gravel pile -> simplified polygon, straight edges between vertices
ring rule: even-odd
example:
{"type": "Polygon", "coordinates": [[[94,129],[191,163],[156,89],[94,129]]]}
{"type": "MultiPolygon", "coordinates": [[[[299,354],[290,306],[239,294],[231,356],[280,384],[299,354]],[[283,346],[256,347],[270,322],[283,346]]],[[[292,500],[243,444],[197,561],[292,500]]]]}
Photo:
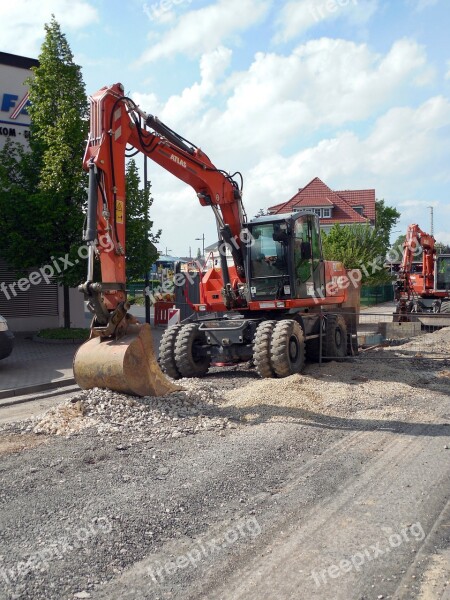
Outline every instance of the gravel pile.
{"type": "Polygon", "coordinates": [[[450,392],[450,370],[448,361],[433,361],[426,358],[429,352],[446,353],[450,358],[450,327],[418,337],[399,347],[388,347],[365,353],[348,361],[323,363],[323,365],[307,364],[304,373],[282,379],[254,380],[240,389],[238,394],[229,392],[224,395],[228,405],[241,412],[241,421],[255,423],[269,420],[300,423],[308,421],[327,422],[331,416],[346,420],[356,418],[386,420],[398,419],[413,422],[426,422],[433,419],[435,408],[450,392]],[[411,354],[411,349],[417,350],[419,341],[423,352],[411,354]],[[414,404],[410,401],[414,395],[414,404]]]}
{"type": "MultiPolygon", "coordinates": [[[[414,350],[420,352],[420,350],[429,353],[445,354],[450,355],[450,328],[446,327],[446,328],[441,329],[415,337],[403,344],[397,348],[398,351],[405,350],[414,350]]],[[[391,347],[391,351],[396,350],[391,347]]]]}
{"type": "Polygon", "coordinates": [[[53,435],[71,435],[88,428],[94,428],[98,434],[108,434],[117,432],[145,434],[159,438],[176,438],[209,430],[220,430],[237,427],[226,417],[214,415],[214,403],[219,391],[199,380],[181,380],[181,385],[184,389],[164,397],[148,397],[140,398],[97,388],[79,393],[63,403],[32,420],[15,424],[20,432],[53,435]]]}

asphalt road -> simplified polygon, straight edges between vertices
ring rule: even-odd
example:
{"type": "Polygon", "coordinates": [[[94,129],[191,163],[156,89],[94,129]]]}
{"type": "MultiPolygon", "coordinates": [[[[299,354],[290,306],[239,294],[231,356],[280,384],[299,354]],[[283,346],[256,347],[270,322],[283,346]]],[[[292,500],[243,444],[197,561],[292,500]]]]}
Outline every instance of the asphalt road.
{"type": "Polygon", "coordinates": [[[87,432],[67,439],[51,438],[29,451],[2,455],[0,505],[1,511],[0,598],[55,599],[90,598],[97,600],[147,599],[294,600],[448,599],[450,518],[449,506],[450,467],[450,402],[439,401],[432,421],[423,423],[370,419],[343,420],[331,417],[320,422],[259,422],[241,428],[160,442],[122,435],[107,439],[87,432]],[[31,570],[24,567],[32,556],[35,566],[31,570]]]}

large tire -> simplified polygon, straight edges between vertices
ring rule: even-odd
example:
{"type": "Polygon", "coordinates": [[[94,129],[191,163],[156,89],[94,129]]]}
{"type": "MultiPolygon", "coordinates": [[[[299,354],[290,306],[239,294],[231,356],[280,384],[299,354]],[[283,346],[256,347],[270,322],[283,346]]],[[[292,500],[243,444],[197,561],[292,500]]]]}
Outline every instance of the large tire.
{"type": "Polygon", "coordinates": [[[440,313],[449,314],[450,314],[450,300],[443,300],[440,309],[440,313]]]}
{"type": "Polygon", "coordinates": [[[328,314],[327,318],[324,347],[324,357],[330,360],[343,360],[347,355],[347,327],[345,321],[342,315],[328,314]]]}
{"type": "Polygon", "coordinates": [[[264,321],[258,325],[254,338],[253,349],[253,358],[257,372],[263,378],[270,378],[274,377],[274,371],[272,368],[270,358],[270,352],[273,329],[276,324],[276,321],[269,320],[271,321],[264,321]]]}
{"type": "Polygon", "coordinates": [[[292,319],[285,319],[277,323],[273,331],[271,346],[271,365],[276,375],[281,378],[297,373],[301,372],[304,366],[305,358],[305,344],[304,333],[299,323],[292,319]]]}
{"type": "Polygon", "coordinates": [[[205,343],[205,336],[199,329],[197,324],[191,323],[182,326],[180,331],[177,336],[174,351],[175,364],[178,371],[182,377],[201,377],[206,374],[210,366],[210,358],[207,356],[200,356],[196,350],[197,346],[205,343]]]}
{"type": "Polygon", "coordinates": [[[168,327],[161,338],[159,349],[159,360],[161,368],[165,374],[174,379],[178,379],[182,376],[176,365],[175,356],[175,346],[177,337],[181,329],[182,325],[173,325],[175,326],[168,327]]]}

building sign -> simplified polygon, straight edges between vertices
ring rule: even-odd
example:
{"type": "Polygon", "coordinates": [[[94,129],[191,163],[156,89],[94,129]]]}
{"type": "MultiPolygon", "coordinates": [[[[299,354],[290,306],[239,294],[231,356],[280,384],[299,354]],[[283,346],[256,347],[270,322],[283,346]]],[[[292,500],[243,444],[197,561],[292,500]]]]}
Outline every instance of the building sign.
{"type": "Polygon", "coordinates": [[[0,148],[2,148],[8,138],[24,144],[28,143],[30,132],[30,120],[27,109],[29,104],[28,89],[24,82],[32,75],[30,68],[39,64],[37,60],[0,52],[0,148]]]}

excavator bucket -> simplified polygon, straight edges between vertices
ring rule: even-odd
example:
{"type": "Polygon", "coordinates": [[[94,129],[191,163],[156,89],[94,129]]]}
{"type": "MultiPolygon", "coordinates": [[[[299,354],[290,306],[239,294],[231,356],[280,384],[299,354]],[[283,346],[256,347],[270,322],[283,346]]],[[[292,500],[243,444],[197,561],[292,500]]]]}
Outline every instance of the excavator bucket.
{"type": "Polygon", "coordinates": [[[76,382],[82,389],[107,388],[114,391],[137,396],[164,396],[181,389],[166,378],[159,366],[154,351],[150,325],[130,325],[125,335],[119,339],[102,339],[98,337],[91,338],[80,347],[74,357],[73,369],[76,382]]]}

